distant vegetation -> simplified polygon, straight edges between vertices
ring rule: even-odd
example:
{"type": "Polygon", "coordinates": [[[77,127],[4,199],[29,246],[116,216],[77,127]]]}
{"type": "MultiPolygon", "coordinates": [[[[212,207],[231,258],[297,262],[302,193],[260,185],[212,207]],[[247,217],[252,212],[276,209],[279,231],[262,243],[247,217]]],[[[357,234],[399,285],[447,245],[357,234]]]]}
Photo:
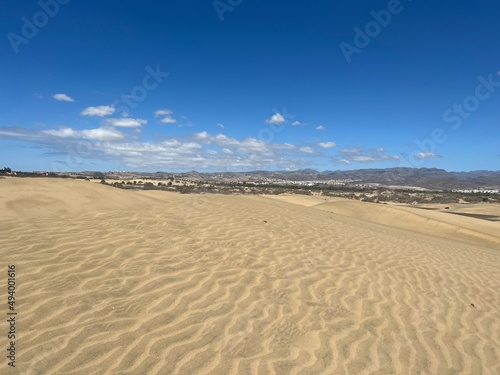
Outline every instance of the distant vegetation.
{"type": "Polygon", "coordinates": [[[179,185],[165,184],[161,182],[154,183],[141,181],[137,184],[126,183],[122,181],[108,184],[114,187],[125,189],[157,190],[178,192],[182,194],[213,194],[236,195],[240,194],[253,195],[277,195],[282,194],[315,195],[327,197],[338,197],[366,202],[385,204],[389,202],[407,204],[414,204],[437,203],[441,204],[458,203],[500,203],[500,195],[491,193],[466,193],[447,191],[417,191],[409,189],[366,188],[344,187],[329,187],[319,186],[303,187],[295,185],[254,185],[243,183],[227,183],[209,184],[201,182],[179,185]]]}

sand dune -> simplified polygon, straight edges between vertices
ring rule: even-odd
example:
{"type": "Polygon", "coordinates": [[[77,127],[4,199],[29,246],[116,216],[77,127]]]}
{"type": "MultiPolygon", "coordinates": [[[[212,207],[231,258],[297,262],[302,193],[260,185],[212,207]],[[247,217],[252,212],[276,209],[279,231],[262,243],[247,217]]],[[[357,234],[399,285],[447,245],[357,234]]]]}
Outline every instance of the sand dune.
{"type": "MultiPolygon", "coordinates": [[[[124,191],[85,181],[38,179],[0,179],[0,251],[2,268],[15,263],[18,270],[18,356],[15,370],[8,373],[31,374],[496,374],[500,374],[500,247],[491,239],[475,244],[457,237],[456,232],[422,233],[329,211],[261,197],[245,196],[185,195],[155,191],[140,192],[124,191]]],[[[6,287],[2,287],[1,300],[6,301],[6,287]]],[[[389,217],[403,212],[386,211],[389,217]]],[[[6,317],[4,301],[0,311],[6,317]]],[[[0,365],[6,369],[6,358],[0,365]]]]}
{"type": "Polygon", "coordinates": [[[111,195],[109,187],[83,180],[63,179],[58,180],[43,178],[30,179],[26,178],[6,178],[0,180],[0,209],[3,218],[8,217],[30,218],[37,217],[54,217],[60,215],[75,214],[85,212],[103,212],[115,209],[130,209],[142,207],[143,201],[151,202],[151,198],[145,198],[138,194],[132,195],[128,191],[113,189],[111,195]]]}
{"type": "Polygon", "coordinates": [[[338,198],[315,196],[285,195],[267,196],[267,198],[314,208],[364,221],[425,234],[466,242],[473,244],[500,248],[500,222],[494,222],[481,219],[479,217],[500,217],[500,206],[495,204],[461,205],[457,204],[447,205],[427,205],[419,206],[397,205],[384,205],[338,198]],[[476,216],[479,218],[469,217],[464,215],[476,216]]]}

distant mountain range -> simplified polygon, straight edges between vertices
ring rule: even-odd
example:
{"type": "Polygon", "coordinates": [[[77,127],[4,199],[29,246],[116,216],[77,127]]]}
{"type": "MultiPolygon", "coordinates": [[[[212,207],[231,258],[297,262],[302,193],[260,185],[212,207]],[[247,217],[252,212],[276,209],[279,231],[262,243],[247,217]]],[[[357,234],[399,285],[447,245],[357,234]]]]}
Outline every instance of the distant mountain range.
{"type": "Polygon", "coordinates": [[[262,171],[240,172],[206,173],[189,172],[182,175],[193,177],[195,175],[200,177],[207,176],[222,175],[226,177],[242,177],[246,176],[261,177],[294,181],[309,181],[314,180],[318,181],[337,180],[350,180],[359,183],[377,183],[382,185],[405,186],[409,186],[420,187],[430,189],[451,189],[500,188],[500,171],[490,171],[450,172],[442,169],[430,168],[389,168],[385,169],[366,169],[343,171],[326,171],[320,172],[313,169],[306,169],[295,171],[262,171]]]}

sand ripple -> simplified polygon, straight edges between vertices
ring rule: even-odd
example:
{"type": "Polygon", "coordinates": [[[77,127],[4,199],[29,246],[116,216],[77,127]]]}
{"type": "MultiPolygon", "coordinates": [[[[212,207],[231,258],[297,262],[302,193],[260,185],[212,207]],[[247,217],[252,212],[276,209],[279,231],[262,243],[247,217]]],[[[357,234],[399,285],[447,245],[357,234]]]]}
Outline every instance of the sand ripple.
{"type": "Polygon", "coordinates": [[[2,264],[15,263],[18,269],[19,353],[17,368],[19,374],[335,374],[500,374],[500,254],[497,250],[367,223],[322,211],[256,197],[206,196],[186,196],[166,194],[139,207],[77,212],[58,217],[2,219],[0,244],[2,264]]]}

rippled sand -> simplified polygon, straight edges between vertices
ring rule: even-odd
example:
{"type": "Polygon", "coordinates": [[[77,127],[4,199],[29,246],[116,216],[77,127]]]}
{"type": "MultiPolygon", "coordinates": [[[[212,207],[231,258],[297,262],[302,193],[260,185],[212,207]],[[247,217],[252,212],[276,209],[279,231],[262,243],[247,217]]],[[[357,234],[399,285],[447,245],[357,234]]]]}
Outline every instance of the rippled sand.
{"type": "MultiPolygon", "coordinates": [[[[265,197],[243,196],[189,195],[153,191],[143,192],[125,191],[86,181],[51,179],[0,179],[0,234],[1,286],[0,313],[6,317],[7,264],[17,265],[18,357],[14,374],[407,374],[500,374],[500,242],[492,223],[473,218],[449,215],[454,220],[465,220],[459,230],[439,215],[422,220],[390,207],[370,205],[347,207],[331,202],[326,205],[302,205],[265,197]]],[[[6,333],[1,334],[2,347],[7,347],[6,333]]],[[[10,370],[4,357],[0,368],[10,370]]]]}

